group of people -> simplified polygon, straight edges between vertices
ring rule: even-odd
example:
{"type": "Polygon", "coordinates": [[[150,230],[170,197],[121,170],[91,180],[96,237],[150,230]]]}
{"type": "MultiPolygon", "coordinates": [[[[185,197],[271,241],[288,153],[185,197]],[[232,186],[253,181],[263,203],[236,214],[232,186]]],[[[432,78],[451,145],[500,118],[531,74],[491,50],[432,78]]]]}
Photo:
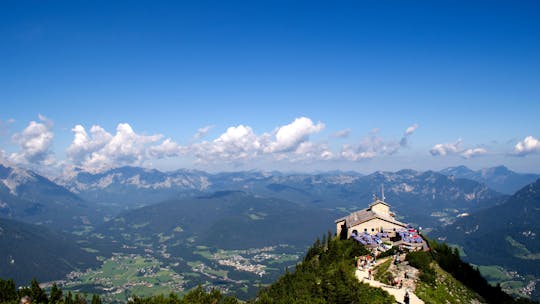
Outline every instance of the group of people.
{"type": "MultiPolygon", "coordinates": [[[[376,253],[372,253],[368,255],[357,257],[357,268],[361,270],[367,269],[368,273],[368,279],[371,280],[372,278],[372,266],[374,266],[376,262],[376,253]]],[[[388,285],[399,288],[399,289],[403,288],[403,279],[393,278],[390,274],[387,278],[388,282],[388,285]]],[[[393,258],[393,263],[396,265],[400,264],[401,262],[399,254],[395,254],[393,258]]],[[[410,298],[408,290],[405,293],[403,302],[406,304],[410,304],[410,298]]],[[[409,278],[408,277],[407,273],[405,273],[405,279],[409,278]]],[[[401,247],[399,252],[402,252],[401,247]]]]}
{"type": "Polygon", "coordinates": [[[376,262],[376,255],[373,253],[368,255],[359,257],[357,260],[357,268],[362,270],[366,268],[370,268],[370,266],[374,266],[376,262]]]}
{"type": "Polygon", "coordinates": [[[392,277],[390,274],[387,279],[389,285],[396,287],[400,289],[403,287],[403,280],[399,280],[397,277],[392,279],[392,277]]]}

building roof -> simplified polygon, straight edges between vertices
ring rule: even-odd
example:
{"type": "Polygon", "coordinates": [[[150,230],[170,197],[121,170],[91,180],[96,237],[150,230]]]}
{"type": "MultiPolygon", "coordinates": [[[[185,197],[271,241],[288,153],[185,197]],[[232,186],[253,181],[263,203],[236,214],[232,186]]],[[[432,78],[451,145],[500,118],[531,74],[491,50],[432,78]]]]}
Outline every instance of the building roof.
{"type": "Polygon", "coordinates": [[[394,219],[393,217],[388,216],[372,211],[368,208],[354,212],[347,216],[339,219],[335,221],[337,223],[345,220],[346,227],[349,228],[351,227],[373,219],[379,219],[401,226],[406,227],[407,225],[394,219]]]}
{"type": "Polygon", "coordinates": [[[395,224],[400,226],[407,227],[407,225],[397,220],[392,216],[394,214],[389,215],[378,213],[373,211],[371,207],[377,204],[383,204],[389,207],[391,206],[385,202],[381,200],[377,199],[376,201],[370,204],[368,208],[353,212],[349,215],[342,218],[336,220],[335,223],[342,222],[340,221],[345,221],[346,227],[348,228],[376,218],[395,224]]]}

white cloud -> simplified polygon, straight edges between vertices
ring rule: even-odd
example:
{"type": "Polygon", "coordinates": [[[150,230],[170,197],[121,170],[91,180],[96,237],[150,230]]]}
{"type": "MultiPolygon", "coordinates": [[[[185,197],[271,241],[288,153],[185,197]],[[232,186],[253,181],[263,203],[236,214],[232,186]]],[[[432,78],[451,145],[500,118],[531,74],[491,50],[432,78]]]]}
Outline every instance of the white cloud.
{"type": "Polygon", "coordinates": [[[243,125],[239,125],[234,127],[230,127],[215,140],[192,144],[186,150],[186,155],[192,155],[196,158],[198,162],[205,163],[218,162],[239,163],[254,159],[279,160],[277,161],[286,160],[293,162],[311,159],[330,159],[334,155],[326,145],[314,143],[309,141],[309,136],[320,131],[324,128],[324,124],[320,122],[315,125],[311,119],[305,117],[301,117],[294,120],[292,123],[276,128],[273,133],[264,133],[260,135],[255,134],[251,127],[243,125]]]}
{"type": "MultiPolygon", "coordinates": [[[[273,134],[267,133],[258,136],[250,126],[242,125],[229,127],[224,133],[214,140],[192,143],[187,146],[182,146],[170,139],[162,140],[163,135],[143,135],[135,133],[129,124],[125,123],[119,124],[116,130],[116,134],[111,134],[99,126],[93,126],[88,133],[83,126],[77,125],[72,129],[74,136],[73,141],[66,151],[71,165],[82,167],[89,171],[99,171],[112,167],[127,165],[141,165],[153,159],[182,156],[194,158],[198,163],[211,163],[215,162],[234,163],[240,163],[255,159],[280,159],[293,161],[311,159],[329,159],[333,157],[332,151],[325,145],[309,142],[309,135],[318,132],[324,128],[324,124],[320,123],[315,124],[308,118],[302,117],[295,120],[290,124],[277,128],[273,134]]],[[[209,131],[212,126],[200,128],[194,138],[200,138],[209,131]]]]}
{"type": "MultiPolygon", "coordinates": [[[[329,144],[310,140],[310,136],[320,132],[325,128],[325,124],[321,122],[314,123],[309,117],[298,117],[288,124],[277,127],[273,132],[256,134],[250,126],[240,124],[229,128],[215,139],[195,142],[182,146],[169,138],[164,139],[162,134],[147,135],[136,133],[128,123],[119,123],[115,132],[110,133],[97,124],[88,129],[81,125],[75,125],[72,130],[74,137],[72,142],[66,150],[67,160],[61,163],[67,167],[79,167],[93,172],[120,166],[131,165],[137,166],[152,163],[152,160],[174,157],[184,157],[195,160],[197,163],[208,164],[220,163],[238,165],[245,164],[251,161],[259,161],[269,163],[273,161],[294,162],[302,162],[336,160],[349,160],[356,161],[394,154],[407,144],[404,141],[417,130],[418,125],[414,124],[406,128],[402,140],[385,140],[379,136],[376,129],[368,136],[356,145],[344,145],[340,151],[332,151],[329,144]]],[[[41,123],[31,122],[28,128],[17,138],[26,152],[12,156],[38,161],[39,155],[50,155],[50,144],[52,140],[52,122],[45,117],[40,116],[41,123]],[[40,134],[31,140],[30,134],[40,134]]],[[[194,134],[193,139],[203,139],[213,126],[209,125],[201,128],[194,134]]],[[[470,157],[486,153],[479,148],[463,151],[463,157],[470,157]]],[[[332,137],[346,138],[350,133],[351,129],[344,129],[334,133],[332,137]]],[[[451,148],[444,145],[436,145],[433,150],[443,152],[431,152],[443,154],[451,148]]]]}
{"type": "Polygon", "coordinates": [[[524,140],[520,141],[515,145],[514,150],[514,154],[520,156],[524,156],[529,154],[536,153],[540,152],[540,140],[532,136],[527,136],[524,140]]]}
{"type": "Polygon", "coordinates": [[[38,115],[40,122],[32,121],[29,124],[21,133],[14,134],[12,137],[13,141],[20,145],[22,151],[10,154],[10,160],[15,163],[48,165],[52,165],[55,161],[51,148],[54,136],[53,131],[52,133],[53,122],[44,116],[40,114],[38,115]]]}
{"type": "Polygon", "coordinates": [[[82,125],[75,126],[72,130],[75,138],[67,150],[67,154],[73,164],[80,166],[89,171],[98,171],[112,167],[127,165],[141,165],[151,157],[160,158],[167,156],[179,154],[172,152],[176,146],[169,138],[156,146],[156,143],[161,140],[163,136],[159,134],[153,135],[142,135],[135,133],[130,125],[126,123],[119,123],[116,129],[116,134],[112,135],[99,126],[95,125],[90,130],[90,137],[82,125]]]}
{"type": "Polygon", "coordinates": [[[487,153],[487,150],[483,148],[471,148],[473,149],[468,149],[464,151],[460,154],[462,157],[467,159],[470,158],[477,156],[483,155],[487,153]]]}
{"type": "Polygon", "coordinates": [[[343,145],[342,149],[340,153],[341,158],[352,161],[358,161],[367,159],[371,159],[377,156],[377,153],[373,151],[359,151],[350,145],[343,145]]]}
{"type": "Polygon", "coordinates": [[[311,119],[305,117],[295,118],[293,122],[287,125],[279,127],[275,133],[275,140],[268,145],[264,150],[266,153],[285,152],[293,151],[303,142],[307,141],[310,135],[319,132],[324,129],[325,125],[320,122],[314,124],[311,119]]]}
{"type": "Polygon", "coordinates": [[[455,143],[450,143],[438,144],[434,145],[430,151],[430,153],[434,156],[445,156],[450,154],[454,154],[458,153],[462,151],[461,147],[462,143],[462,139],[458,139],[455,143]]]}
{"type": "Polygon", "coordinates": [[[206,163],[219,160],[220,161],[232,162],[250,159],[256,156],[259,152],[262,146],[258,138],[249,126],[239,125],[235,127],[229,127],[226,132],[222,134],[216,139],[210,142],[206,141],[194,144],[189,147],[189,152],[193,153],[199,162],[206,163]]]}
{"type": "Polygon", "coordinates": [[[333,134],[333,137],[341,138],[345,138],[349,137],[350,133],[351,133],[351,129],[347,128],[338,131],[333,134]]]}
{"type": "Polygon", "coordinates": [[[418,124],[413,124],[406,129],[404,134],[400,141],[398,142],[394,140],[385,140],[378,135],[379,129],[373,129],[370,135],[364,138],[356,148],[350,145],[344,145],[341,150],[340,157],[346,160],[356,161],[374,158],[381,155],[392,155],[398,152],[403,147],[407,146],[408,137],[411,136],[418,127],[418,124]]]}
{"type": "Polygon", "coordinates": [[[194,134],[193,138],[196,140],[200,139],[206,136],[209,131],[214,127],[213,125],[209,125],[198,129],[196,133],[194,134]]]}
{"type": "Polygon", "coordinates": [[[311,161],[326,160],[330,160],[334,158],[334,153],[330,150],[328,146],[324,144],[318,144],[308,141],[300,143],[296,150],[294,151],[294,155],[289,158],[289,160],[294,161],[311,161]]]}
{"type": "Polygon", "coordinates": [[[438,144],[434,145],[430,151],[431,155],[436,156],[458,155],[466,159],[487,154],[489,152],[484,148],[480,147],[476,148],[472,148],[466,149],[462,147],[463,142],[460,138],[454,143],[450,143],[438,144]]]}
{"type": "Polygon", "coordinates": [[[404,134],[400,141],[400,146],[402,147],[406,147],[408,144],[408,139],[416,130],[419,126],[420,125],[416,124],[416,123],[410,126],[406,129],[404,134]]]}
{"type": "Polygon", "coordinates": [[[161,159],[167,157],[175,157],[183,154],[185,149],[181,146],[170,139],[172,138],[168,138],[161,143],[160,145],[154,146],[149,147],[148,151],[150,156],[154,158],[161,159]]]}
{"type": "Polygon", "coordinates": [[[71,130],[74,134],[74,139],[73,141],[66,151],[69,158],[77,165],[81,165],[89,160],[94,152],[99,151],[114,137],[101,127],[97,125],[92,126],[90,130],[91,137],[88,135],[85,129],[82,125],[77,125],[71,130]]]}
{"type": "Polygon", "coordinates": [[[372,155],[383,154],[390,155],[395,153],[399,149],[399,145],[395,142],[389,141],[385,141],[377,135],[378,131],[377,129],[373,130],[371,135],[363,139],[359,147],[359,152],[367,152],[366,156],[367,155],[372,155]]]}
{"type": "Polygon", "coordinates": [[[406,129],[405,135],[407,136],[410,135],[415,132],[415,131],[418,127],[418,124],[414,124],[410,126],[406,129]]]}

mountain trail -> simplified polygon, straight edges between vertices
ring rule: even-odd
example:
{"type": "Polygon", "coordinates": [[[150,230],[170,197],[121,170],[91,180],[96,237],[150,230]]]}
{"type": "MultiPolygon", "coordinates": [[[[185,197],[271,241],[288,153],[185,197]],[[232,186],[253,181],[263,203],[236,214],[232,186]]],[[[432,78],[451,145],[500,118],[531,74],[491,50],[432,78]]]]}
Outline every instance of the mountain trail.
{"type": "MultiPolygon", "coordinates": [[[[381,288],[396,298],[397,303],[403,303],[404,297],[407,290],[408,290],[410,299],[410,304],[424,304],[424,301],[420,299],[414,294],[414,290],[416,285],[413,278],[403,279],[403,288],[394,287],[373,279],[373,272],[372,274],[372,279],[369,279],[368,269],[367,268],[363,269],[357,269],[355,273],[357,279],[361,282],[366,283],[374,287],[381,288]]],[[[390,258],[384,258],[386,259],[377,260],[376,265],[377,266],[383,263],[390,258]]],[[[401,272],[402,276],[406,270],[402,266],[401,272]]],[[[405,266],[408,268],[413,268],[409,266],[405,266]]],[[[373,271],[373,267],[371,267],[372,271],[373,271]]]]}

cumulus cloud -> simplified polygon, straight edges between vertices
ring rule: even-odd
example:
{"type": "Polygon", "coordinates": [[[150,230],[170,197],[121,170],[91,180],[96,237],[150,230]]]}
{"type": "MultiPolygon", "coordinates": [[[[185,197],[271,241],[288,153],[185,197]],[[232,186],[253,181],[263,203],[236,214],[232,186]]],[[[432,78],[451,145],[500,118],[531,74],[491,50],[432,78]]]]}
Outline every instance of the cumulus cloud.
{"type": "Polygon", "coordinates": [[[418,127],[418,124],[414,124],[410,126],[406,129],[405,135],[410,135],[415,132],[415,131],[418,127]]]}
{"type": "Polygon", "coordinates": [[[309,159],[331,159],[333,155],[329,148],[323,144],[314,143],[309,140],[309,136],[319,132],[324,128],[324,124],[320,122],[315,124],[311,119],[304,117],[299,117],[289,124],[278,127],[271,133],[255,134],[251,126],[241,125],[230,127],[216,139],[212,141],[204,141],[199,143],[195,143],[186,148],[185,155],[193,155],[199,163],[209,163],[218,161],[232,163],[238,163],[254,159],[301,161],[309,159]]]}
{"type": "Polygon", "coordinates": [[[148,150],[150,157],[160,159],[167,157],[173,157],[178,156],[183,154],[185,149],[170,138],[168,138],[160,144],[156,146],[150,146],[148,150]]]}
{"type": "MultiPolygon", "coordinates": [[[[251,126],[239,125],[230,127],[217,138],[182,146],[168,138],[164,140],[162,134],[150,135],[143,135],[135,133],[128,123],[122,123],[118,125],[115,134],[111,134],[101,127],[96,125],[91,127],[88,132],[82,125],[77,125],[72,129],[74,139],[66,151],[70,164],[83,168],[89,171],[99,171],[113,167],[125,165],[142,165],[148,160],[182,156],[193,158],[200,163],[224,162],[229,163],[241,163],[249,160],[265,158],[270,159],[287,159],[292,161],[309,159],[329,159],[334,156],[326,145],[309,142],[309,136],[320,131],[324,128],[324,124],[320,122],[316,124],[306,117],[301,117],[296,119],[290,124],[279,127],[272,133],[255,134],[251,126]]],[[[193,138],[202,138],[213,126],[207,126],[199,129],[193,138]]]]}
{"type": "Polygon", "coordinates": [[[242,125],[230,127],[216,139],[212,141],[206,141],[192,145],[189,149],[194,155],[198,161],[206,163],[218,160],[232,162],[249,159],[255,157],[259,152],[262,146],[259,139],[253,131],[251,127],[242,125]]]}
{"type": "Polygon", "coordinates": [[[480,147],[476,148],[472,148],[466,149],[462,147],[463,141],[460,139],[453,143],[449,143],[439,144],[434,145],[430,151],[431,155],[436,156],[458,155],[466,159],[487,154],[489,152],[484,148],[480,147]]]}
{"type": "Polygon", "coordinates": [[[200,139],[206,136],[209,131],[214,127],[213,125],[209,125],[198,129],[196,133],[194,134],[193,138],[196,140],[200,139]]]}
{"type": "Polygon", "coordinates": [[[524,140],[520,141],[515,145],[514,150],[514,154],[519,156],[523,156],[534,153],[539,153],[540,151],[540,140],[532,136],[527,136],[524,140]]]}
{"type": "Polygon", "coordinates": [[[483,155],[487,153],[487,150],[483,148],[473,148],[471,149],[467,149],[460,154],[462,157],[467,159],[470,158],[477,156],[483,155]]]}
{"type": "Polygon", "coordinates": [[[314,124],[312,120],[306,117],[295,118],[293,122],[287,125],[279,127],[275,132],[275,140],[270,143],[264,150],[267,153],[284,152],[293,151],[303,142],[308,140],[310,135],[319,132],[324,129],[325,125],[320,122],[314,124]]]}
{"type": "Polygon", "coordinates": [[[406,147],[408,144],[408,139],[416,130],[419,126],[418,124],[413,124],[406,129],[405,132],[400,141],[400,146],[402,147],[406,147]]]}
{"type": "Polygon", "coordinates": [[[356,161],[373,158],[377,156],[377,153],[373,151],[362,151],[357,148],[355,148],[351,145],[343,145],[340,155],[342,159],[353,161],[356,161]]]}
{"type": "Polygon", "coordinates": [[[66,151],[69,158],[77,165],[82,165],[90,159],[92,158],[92,154],[101,150],[112,138],[114,137],[101,127],[97,125],[92,126],[90,130],[90,137],[82,125],[77,125],[71,130],[74,134],[74,139],[73,141],[66,151]]]}
{"type": "Polygon", "coordinates": [[[27,127],[20,133],[17,133],[12,136],[13,141],[20,145],[21,151],[11,154],[9,158],[14,163],[47,165],[52,165],[55,161],[51,148],[54,136],[54,133],[52,132],[53,122],[43,115],[38,114],[39,122],[31,121],[27,127]]]}
{"type": "Polygon", "coordinates": [[[67,153],[69,158],[74,165],[80,166],[90,171],[97,171],[117,166],[130,165],[141,165],[151,157],[159,158],[171,155],[176,155],[179,153],[174,153],[175,144],[169,139],[157,144],[156,143],[161,140],[163,136],[159,134],[153,135],[142,135],[135,132],[129,124],[125,123],[120,123],[117,127],[114,136],[101,127],[96,125],[91,127],[89,136],[83,126],[79,125],[75,126],[72,130],[74,134],[74,140],[68,148],[67,153]]]}
{"type": "Polygon", "coordinates": [[[350,133],[351,133],[351,129],[347,128],[338,131],[333,134],[333,137],[340,138],[345,138],[349,137],[350,133]]]}
{"type": "Polygon", "coordinates": [[[294,154],[290,160],[295,161],[308,161],[329,160],[334,159],[334,154],[329,148],[326,144],[319,144],[307,141],[300,144],[294,152],[294,154]]]}
{"type": "Polygon", "coordinates": [[[446,155],[459,153],[459,152],[463,150],[461,149],[462,141],[463,140],[459,139],[454,143],[450,143],[438,144],[434,145],[430,151],[431,155],[436,156],[446,156],[446,155]]]}

